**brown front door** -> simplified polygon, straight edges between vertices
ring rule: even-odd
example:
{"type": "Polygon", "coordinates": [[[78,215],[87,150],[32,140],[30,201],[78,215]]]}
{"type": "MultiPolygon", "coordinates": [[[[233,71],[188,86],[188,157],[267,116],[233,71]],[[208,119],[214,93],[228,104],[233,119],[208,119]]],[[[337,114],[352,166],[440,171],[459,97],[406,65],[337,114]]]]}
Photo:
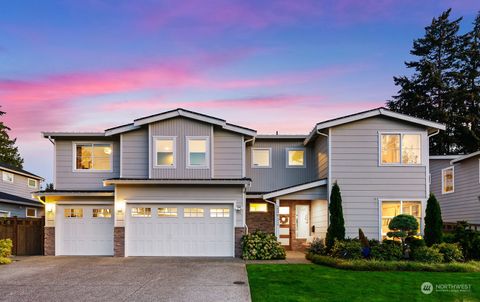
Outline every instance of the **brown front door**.
{"type": "Polygon", "coordinates": [[[291,207],[289,206],[280,206],[279,209],[279,240],[282,246],[283,246],[288,249],[292,248],[291,247],[291,207]]]}

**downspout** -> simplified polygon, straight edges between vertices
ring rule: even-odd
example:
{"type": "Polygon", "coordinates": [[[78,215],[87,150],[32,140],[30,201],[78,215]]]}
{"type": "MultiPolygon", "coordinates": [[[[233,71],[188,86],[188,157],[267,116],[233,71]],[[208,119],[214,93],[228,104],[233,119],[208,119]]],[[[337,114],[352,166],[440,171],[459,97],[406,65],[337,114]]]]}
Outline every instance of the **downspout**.
{"type": "Polygon", "coordinates": [[[279,216],[279,202],[278,197],[275,202],[269,200],[264,198],[261,198],[266,202],[272,204],[274,207],[274,229],[275,235],[277,238],[278,241],[279,239],[279,216]]]}
{"type": "Polygon", "coordinates": [[[319,135],[324,136],[327,140],[328,164],[327,185],[327,226],[329,226],[330,220],[329,222],[330,217],[329,208],[330,199],[331,187],[331,154],[330,149],[331,151],[330,131],[331,128],[328,128],[329,132],[329,134],[321,133],[317,127],[316,133],[319,135]]]}
{"type": "MultiPolygon", "coordinates": [[[[428,199],[430,194],[430,171],[429,158],[430,152],[428,152],[428,155],[426,161],[426,176],[425,185],[426,191],[425,198],[428,199]]],[[[424,221],[426,214],[426,201],[422,203],[422,216],[420,228],[421,235],[423,236],[424,234],[425,221],[424,221]]],[[[430,138],[440,133],[440,129],[438,129],[432,133],[427,135],[428,139],[427,140],[427,146],[429,146],[430,140],[430,138]]]]}
{"type": "MultiPolygon", "coordinates": [[[[243,160],[243,165],[242,170],[243,168],[242,175],[244,177],[246,177],[246,145],[250,142],[254,143],[255,139],[255,137],[251,138],[253,139],[246,140],[244,141],[245,147],[244,145],[243,160]]],[[[244,214],[244,222],[245,234],[248,234],[249,232],[248,226],[246,223],[246,214],[247,208],[246,197],[246,186],[244,189],[244,194],[245,198],[244,199],[245,203],[244,214]]],[[[250,182],[249,187],[251,184],[250,182]]]]}

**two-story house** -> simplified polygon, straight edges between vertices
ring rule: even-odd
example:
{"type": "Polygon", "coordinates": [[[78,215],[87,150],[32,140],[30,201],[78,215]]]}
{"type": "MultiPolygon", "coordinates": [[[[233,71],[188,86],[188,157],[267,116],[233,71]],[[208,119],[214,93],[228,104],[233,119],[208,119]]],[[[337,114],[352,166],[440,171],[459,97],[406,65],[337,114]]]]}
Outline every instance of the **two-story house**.
{"type": "Polygon", "coordinates": [[[46,201],[45,255],[177,256],[238,256],[240,252],[240,238],[247,232],[259,230],[275,233],[282,244],[289,249],[300,249],[314,237],[324,237],[328,226],[328,199],[332,184],[337,181],[342,191],[347,236],[356,237],[361,227],[369,238],[380,239],[385,233],[389,220],[396,215],[406,213],[416,216],[422,225],[426,200],[429,190],[428,137],[444,129],[443,125],[379,108],[319,123],[307,135],[257,135],[255,130],[227,123],[225,120],[182,109],[178,109],[137,119],[132,123],[96,133],[43,132],[43,136],[55,142],[55,190],[50,192],[41,191],[35,194],[46,201]]]}
{"type": "Polygon", "coordinates": [[[43,178],[34,174],[19,168],[0,162],[0,217],[15,217],[23,218],[27,217],[32,218],[38,218],[43,216],[43,204],[38,201],[37,199],[32,197],[32,192],[38,191],[43,180],[43,178]]]}

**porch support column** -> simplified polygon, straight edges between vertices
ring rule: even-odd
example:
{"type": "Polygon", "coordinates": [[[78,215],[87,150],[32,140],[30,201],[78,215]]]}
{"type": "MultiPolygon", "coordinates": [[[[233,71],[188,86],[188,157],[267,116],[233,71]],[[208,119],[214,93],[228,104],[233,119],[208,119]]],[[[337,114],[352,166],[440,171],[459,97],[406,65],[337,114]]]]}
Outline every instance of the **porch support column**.
{"type": "Polygon", "coordinates": [[[279,239],[279,207],[280,201],[277,197],[275,200],[274,211],[274,227],[275,235],[277,238],[278,241],[279,239]]]}

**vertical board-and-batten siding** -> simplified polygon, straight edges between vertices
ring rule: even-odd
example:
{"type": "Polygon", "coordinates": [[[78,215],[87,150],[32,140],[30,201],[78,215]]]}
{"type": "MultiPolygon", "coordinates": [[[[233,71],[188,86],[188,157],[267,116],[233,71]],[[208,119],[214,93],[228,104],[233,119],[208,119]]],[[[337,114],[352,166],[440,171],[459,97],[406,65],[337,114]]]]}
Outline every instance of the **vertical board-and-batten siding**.
{"type": "Polygon", "coordinates": [[[358,237],[358,228],[362,228],[368,238],[378,238],[380,221],[379,214],[379,199],[406,199],[424,201],[426,194],[427,165],[429,148],[426,129],[420,126],[381,117],[375,117],[331,128],[331,181],[339,184],[343,200],[343,209],[346,227],[346,237],[358,237]],[[379,166],[379,132],[418,132],[422,133],[422,164],[418,166],[379,166]]]}
{"type": "Polygon", "coordinates": [[[454,164],[454,193],[442,194],[442,169],[452,166],[450,160],[430,159],[431,185],[431,192],[434,193],[441,207],[443,221],[448,222],[466,221],[471,223],[480,224],[480,169],[479,164],[480,156],[467,159],[454,164]]]}
{"type": "Polygon", "coordinates": [[[0,192],[2,192],[30,199],[32,198],[31,193],[39,190],[40,182],[41,181],[37,180],[37,188],[30,188],[28,185],[28,177],[14,173],[15,172],[5,171],[0,169],[0,192]],[[6,172],[14,175],[14,183],[3,181],[3,177],[2,173],[6,172]]]}
{"type": "Polygon", "coordinates": [[[218,129],[214,129],[214,162],[213,160],[214,168],[214,178],[241,178],[243,169],[242,164],[243,159],[242,158],[243,136],[235,133],[218,129]]]}
{"type": "Polygon", "coordinates": [[[122,134],[122,173],[121,178],[148,178],[148,128],[143,128],[138,130],[133,131],[122,134]]]}
{"type": "Polygon", "coordinates": [[[306,164],[304,168],[287,168],[287,157],[286,152],[287,148],[291,148],[296,147],[305,148],[303,144],[303,139],[299,140],[290,140],[256,139],[254,146],[248,146],[246,150],[246,176],[252,179],[252,185],[246,189],[250,192],[268,192],[294,185],[300,184],[317,179],[315,163],[312,148],[306,148],[306,164]],[[271,163],[271,168],[252,168],[252,148],[271,148],[272,152],[271,163]]]}
{"type": "Polygon", "coordinates": [[[106,179],[119,177],[120,163],[120,145],[118,141],[106,140],[101,142],[112,143],[113,147],[112,154],[112,172],[89,172],[85,171],[77,172],[73,172],[74,165],[73,142],[85,142],[98,141],[98,139],[92,140],[56,140],[55,143],[56,168],[55,187],[58,190],[112,190],[113,186],[105,187],[103,185],[103,180],[106,179]]]}

